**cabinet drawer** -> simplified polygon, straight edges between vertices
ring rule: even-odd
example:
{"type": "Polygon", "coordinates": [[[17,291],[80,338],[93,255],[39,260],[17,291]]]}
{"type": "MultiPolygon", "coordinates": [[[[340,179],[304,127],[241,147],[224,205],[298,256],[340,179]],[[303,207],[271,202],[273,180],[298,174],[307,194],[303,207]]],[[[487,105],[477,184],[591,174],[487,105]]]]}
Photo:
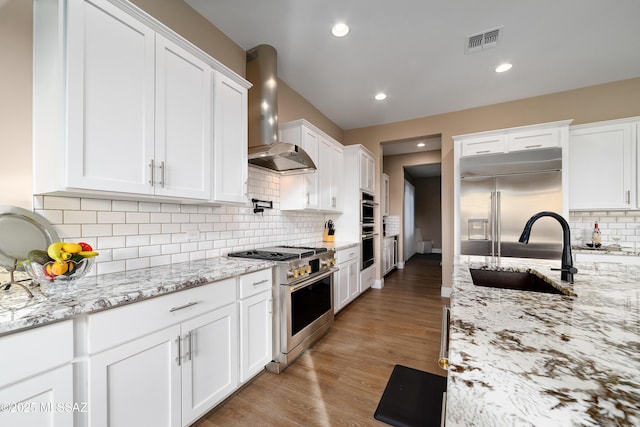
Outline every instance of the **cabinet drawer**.
{"type": "Polygon", "coordinates": [[[355,259],[356,261],[359,257],[359,248],[356,246],[345,249],[341,249],[336,252],[336,258],[338,265],[355,259]]]}
{"type": "Polygon", "coordinates": [[[465,139],[461,145],[461,156],[471,156],[495,153],[503,153],[506,147],[505,136],[503,135],[496,135],[494,136],[487,136],[465,139]]]}
{"type": "Polygon", "coordinates": [[[22,332],[18,332],[0,337],[0,351],[4,368],[0,370],[0,387],[57,367],[70,362],[73,357],[73,320],[69,320],[44,326],[22,332]]]}
{"type": "Polygon", "coordinates": [[[236,277],[209,284],[136,303],[88,315],[87,334],[88,350],[89,354],[94,354],[122,343],[181,322],[185,320],[234,302],[236,298],[236,277]]]}
{"type": "Polygon", "coordinates": [[[266,269],[240,276],[239,281],[239,290],[240,298],[245,298],[259,293],[272,288],[273,276],[272,269],[266,269]]]}
{"type": "Polygon", "coordinates": [[[507,145],[509,151],[519,151],[546,148],[560,147],[560,136],[559,129],[555,128],[550,129],[542,129],[516,133],[508,135],[507,145]]]}

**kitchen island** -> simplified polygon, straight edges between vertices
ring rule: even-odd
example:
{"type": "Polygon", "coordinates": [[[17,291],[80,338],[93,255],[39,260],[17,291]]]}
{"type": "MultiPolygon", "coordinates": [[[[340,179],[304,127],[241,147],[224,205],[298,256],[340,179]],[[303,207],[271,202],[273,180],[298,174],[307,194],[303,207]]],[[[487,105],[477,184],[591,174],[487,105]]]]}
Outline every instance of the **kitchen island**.
{"type": "Polygon", "coordinates": [[[501,426],[505,425],[558,426],[578,425],[589,426],[640,426],[640,292],[640,267],[606,263],[579,263],[574,285],[560,281],[560,273],[549,268],[559,266],[559,261],[503,258],[498,263],[492,258],[463,256],[457,259],[453,275],[451,306],[446,426],[501,426]],[[556,286],[575,296],[559,295],[475,286],[469,272],[469,266],[520,271],[532,269],[552,280],[556,286]]]}

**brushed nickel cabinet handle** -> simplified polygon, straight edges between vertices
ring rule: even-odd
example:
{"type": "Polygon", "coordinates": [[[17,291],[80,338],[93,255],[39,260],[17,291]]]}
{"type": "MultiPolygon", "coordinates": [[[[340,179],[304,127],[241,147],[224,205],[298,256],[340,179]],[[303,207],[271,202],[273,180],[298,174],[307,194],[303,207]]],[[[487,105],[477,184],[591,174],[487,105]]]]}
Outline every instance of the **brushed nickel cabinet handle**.
{"type": "Polygon", "coordinates": [[[165,169],[166,171],[165,162],[163,161],[161,161],[160,168],[161,174],[161,178],[160,185],[163,189],[165,185],[165,169]]]}
{"type": "Polygon", "coordinates": [[[479,150],[481,151],[476,151],[476,154],[483,154],[490,153],[490,150],[479,150]]]}
{"type": "Polygon", "coordinates": [[[537,148],[543,147],[542,146],[542,144],[537,144],[533,145],[529,145],[525,146],[526,149],[537,148]]]}
{"type": "Polygon", "coordinates": [[[251,285],[255,287],[268,282],[270,281],[267,279],[265,279],[257,282],[255,282],[251,285]]]}
{"type": "Polygon", "coordinates": [[[188,360],[190,361],[192,360],[193,350],[193,331],[190,331],[187,335],[188,342],[187,353],[188,360]]]}
{"type": "Polygon", "coordinates": [[[154,159],[151,159],[149,165],[151,173],[150,180],[147,182],[153,187],[155,184],[155,164],[154,159]]]}
{"type": "Polygon", "coordinates": [[[194,302],[190,302],[184,305],[172,308],[168,311],[173,312],[187,308],[195,305],[199,303],[196,301],[194,302]]]}
{"type": "Polygon", "coordinates": [[[176,340],[178,347],[178,356],[176,357],[177,365],[180,366],[181,366],[182,351],[181,346],[181,337],[179,334],[176,340]]]}
{"type": "Polygon", "coordinates": [[[627,190],[626,195],[626,204],[630,205],[630,190],[627,190]]]}

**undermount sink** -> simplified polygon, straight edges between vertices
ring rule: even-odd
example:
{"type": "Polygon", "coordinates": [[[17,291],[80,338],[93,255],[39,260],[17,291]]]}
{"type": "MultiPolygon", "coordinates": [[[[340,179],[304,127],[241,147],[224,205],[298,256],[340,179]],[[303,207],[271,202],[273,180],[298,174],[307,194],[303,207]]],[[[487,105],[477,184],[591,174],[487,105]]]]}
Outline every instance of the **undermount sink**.
{"type": "Polygon", "coordinates": [[[469,269],[474,285],[479,286],[518,290],[539,292],[546,293],[567,295],[568,294],[550,284],[545,280],[530,272],[519,272],[499,270],[475,269],[469,269]]]}

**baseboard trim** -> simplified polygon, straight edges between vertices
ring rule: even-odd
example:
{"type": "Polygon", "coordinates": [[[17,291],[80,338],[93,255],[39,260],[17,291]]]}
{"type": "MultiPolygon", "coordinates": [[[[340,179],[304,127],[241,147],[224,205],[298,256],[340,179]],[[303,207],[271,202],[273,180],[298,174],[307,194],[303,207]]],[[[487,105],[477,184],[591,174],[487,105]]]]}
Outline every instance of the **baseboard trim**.
{"type": "Polygon", "coordinates": [[[382,279],[376,279],[372,285],[371,287],[375,289],[382,289],[384,286],[384,278],[380,278],[382,279]]]}
{"type": "Polygon", "coordinates": [[[404,264],[406,263],[402,262],[397,262],[396,268],[399,269],[404,269],[404,264]]]}

